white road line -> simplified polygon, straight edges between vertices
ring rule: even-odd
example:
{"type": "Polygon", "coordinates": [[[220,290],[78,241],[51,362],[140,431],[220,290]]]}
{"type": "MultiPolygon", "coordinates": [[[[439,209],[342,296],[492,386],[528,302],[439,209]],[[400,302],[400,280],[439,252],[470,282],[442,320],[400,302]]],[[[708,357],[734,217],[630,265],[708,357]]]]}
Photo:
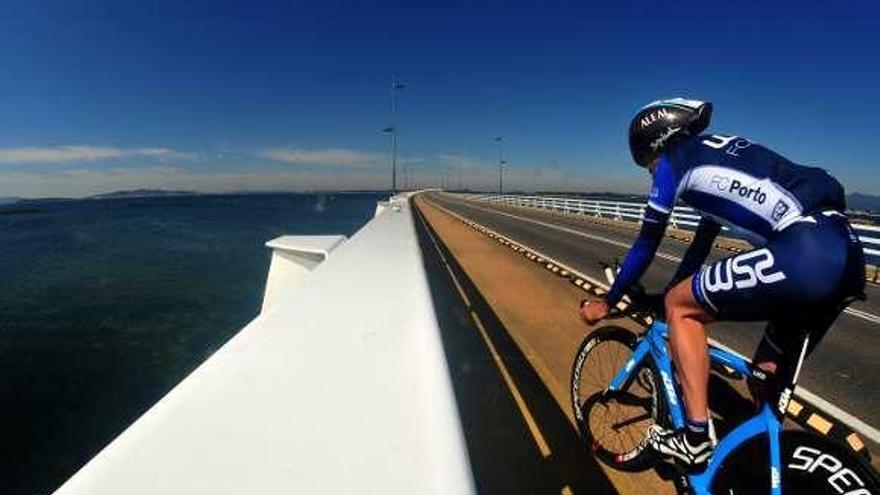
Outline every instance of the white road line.
{"type": "MultiPolygon", "coordinates": [[[[798,385],[794,395],[811,404],[834,418],[843,424],[867,438],[876,444],[880,444],[880,431],[858,418],[848,413],[802,386],[798,385]]],[[[605,283],[586,275],[525,244],[510,236],[501,234],[493,230],[481,225],[481,227],[497,236],[503,237],[527,249],[535,254],[585,280],[608,291],[609,286],[605,283]]],[[[747,357],[714,339],[708,338],[709,342],[720,349],[740,357],[746,361],[751,362],[747,357]]],[[[435,203],[432,203],[438,208],[462,220],[472,221],[435,203]]]]}
{"type": "MultiPolygon", "coordinates": [[[[483,208],[467,202],[467,206],[489,213],[497,214],[514,218],[518,220],[532,223],[567,233],[594,240],[629,249],[632,245],[601,236],[587,233],[546,222],[505,212],[483,208]]],[[[880,316],[861,310],[849,307],[843,311],[848,315],[868,321],[875,324],[880,324],[880,316]]],[[[683,258],[659,251],[655,255],[668,261],[677,262],[681,262],[683,258]]]]}
{"type": "MultiPolygon", "coordinates": [[[[500,233],[482,225],[478,224],[482,228],[496,236],[505,238],[514,243],[517,244],[540,257],[549,261],[563,269],[568,271],[578,277],[588,281],[592,284],[601,287],[606,291],[610,288],[608,285],[580,272],[564,263],[560,262],[536,249],[533,248],[511,236],[500,233]]],[[[432,202],[434,206],[455,217],[463,221],[474,222],[442,206],[432,202]]]]}
{"type": "Polygon", "coordinates": [[[846,308],[845,312],[850,315],[862,318],[871,322],[878,324],[880,324],[880,316],[875,315],[855,308],[850,307],[846,308]]]}
{"type": "MultiPolygon", "coordinates": [[[[492,210],[484,208],[468,203],[467,206],[486,212],[510,217],[518,220],[532,223],[571,234],[628,249],[632,246],[632,244],[614,240],[605,237],[587,233],[534,219],[496,210],[492,210]]],[[[681,258],[664,252],[658,251],[655,256],[674,262],[680,262],[681,258]]]]}

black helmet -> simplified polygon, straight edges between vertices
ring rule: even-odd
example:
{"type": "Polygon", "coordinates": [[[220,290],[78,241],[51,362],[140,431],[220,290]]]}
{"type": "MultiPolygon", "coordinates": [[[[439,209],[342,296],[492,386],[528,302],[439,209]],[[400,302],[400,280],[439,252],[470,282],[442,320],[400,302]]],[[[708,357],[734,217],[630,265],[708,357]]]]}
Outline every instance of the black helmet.
{"type": "Polygon", "coordinates": [[[634,161],[642,167],[646,167],[659,156],[675,141],[683,136],[696,135],[703,131],[709,125],[713,105],[709,102],[677,98],[652,102],[640,110],[631,122],[629,133],[630,148],[634,161]]]}

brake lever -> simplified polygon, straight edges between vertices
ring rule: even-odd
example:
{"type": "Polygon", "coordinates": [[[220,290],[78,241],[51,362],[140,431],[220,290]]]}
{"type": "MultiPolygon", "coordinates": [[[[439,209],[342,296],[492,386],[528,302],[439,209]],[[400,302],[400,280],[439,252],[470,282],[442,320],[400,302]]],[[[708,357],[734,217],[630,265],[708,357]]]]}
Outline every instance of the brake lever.
{"type": "MultiPolygon", "coordinates": [[[[662,294],[648,294],[642,283],[635,283],[620,300],[624,303],[624,308],[613,307],[605,318],[610,319],[621,318],[629,316],[636,313],[646,313],[650,315],[658,315],[662,317],[665,313],[662,294]]],[[[613,265],[600,260],[599,265],[609,283],[613,285],[617,274],[620,270],[619,260],[615,257],[613,265]]]]}

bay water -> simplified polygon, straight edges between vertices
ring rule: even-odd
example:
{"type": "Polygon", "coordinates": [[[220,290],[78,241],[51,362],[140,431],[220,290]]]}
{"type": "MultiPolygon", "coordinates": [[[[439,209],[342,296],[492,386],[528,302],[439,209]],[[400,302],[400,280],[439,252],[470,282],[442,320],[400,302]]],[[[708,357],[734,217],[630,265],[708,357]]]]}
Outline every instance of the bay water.
{"type": "Polygon", "coordinates": [[[335,193],[331,194],[251,194],[38,202],[0,214],[0,494],[42,494],[54,490],[126,427],[259,313],[270,259],[265,242],[283,234],[353,234],[372,217],[377,201],[388,196],[384,193],[335,193]]]}

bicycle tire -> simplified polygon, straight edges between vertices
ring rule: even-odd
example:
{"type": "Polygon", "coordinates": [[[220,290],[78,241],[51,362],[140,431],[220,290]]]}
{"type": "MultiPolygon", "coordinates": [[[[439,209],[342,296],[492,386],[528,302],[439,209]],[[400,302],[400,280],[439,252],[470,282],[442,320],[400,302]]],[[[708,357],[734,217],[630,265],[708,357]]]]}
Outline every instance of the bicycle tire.
{"type": "MultiPolygon", "coordinates": [[[[633,374],[634,379],[625,385],[620,393],[609,393],[605,391],[612,378],[628,359],[638,342],[638,336],[630,330],[615,326],[606,326],[592,332],[582,342],[578,350],[572,367],[570,383],[571,402],[575,420],[582,437],[597,458],[604,463],[619,470],[636,471],[647,469],[655,465],[656,460],[643,445],[645,430],[657,421],[664,422],[667,415],[667,408],[664,400],[658,400],[660,394],[655,377],[660,376],[649,358],[633,374]],[[602,364],[600,358],[595,358],[596,363],[590,363],[590,356],[597,356],[597,350],[614,343],[618,349],[615,359],[605,360],[604,370],[593,370],[597,390],[593,393],[582,388],[582,377],[590,375],[587,371],[589,366],[598,366],[602,364]],[[620,398],[633,399],[625,394],[642,398],[638,403],[647,411],[638,416],[621,421],[613,420],[608,424],[609,410],[617,405],[623,407],[620,398]],[[641,387],[648,396],[637,395],[630,390],[634,385],[641,387]],[[616,426],[633,421],[638,417],[643,419],[625,426],[626,432],[616,426]],[[604,407],[605,415],[600,419],[596,415],[598,407],[604,407]],[[602,426],[609,431],[595,431],[602,426]]],[[[639,407],[634,407],[633,414],[638,412],[639,407]]]]}
{"type": "MultiPolygon", "coordinates": [[[[847,445],[811,431],[801,430],[786,430],[781,433],[781,448],[782,470],[780,477],[782,492],[786,494],[835,495],[846,493],[862,495],[880,493],[880,477],[864,457],[852,451],[847,445]]],[[[730,495],[751,495],[757,493],[769,493],[771,480],[769,465],[769,444],[766,435],[759,435],[742,444],[724,461],[711,485],[711,493],[730,495]]]]}

